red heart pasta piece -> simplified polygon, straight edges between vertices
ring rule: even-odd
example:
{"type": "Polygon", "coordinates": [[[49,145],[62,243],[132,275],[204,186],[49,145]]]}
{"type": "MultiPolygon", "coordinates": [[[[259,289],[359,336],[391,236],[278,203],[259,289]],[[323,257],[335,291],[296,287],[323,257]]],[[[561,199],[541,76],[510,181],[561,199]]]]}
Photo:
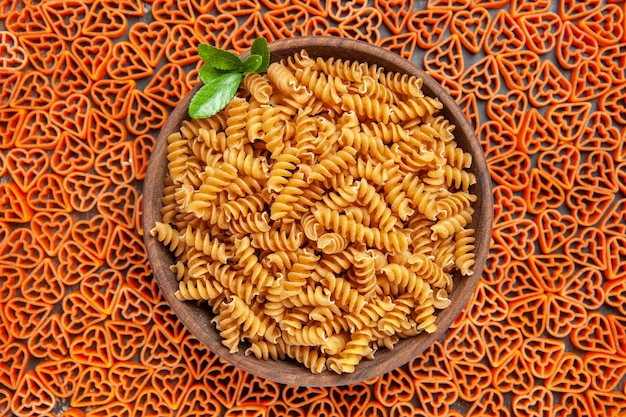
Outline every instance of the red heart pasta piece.
{"type": "MultiPolygon", "coordinates": [[[[70,356],[77,362],[86,365],[86,369],[103,368],[110,368],[113,363],[113,359],[109,345],[109,341],[108,336],[104,328],[101,324],[94,324],[85,329],[85,331],[80,334],[73,336],[70,346],[70,356]]],[[[84,393],[77,396],[88,395],[87,392],[98,393],[96,389],[85,387],[84,393]]],[[[77,394],[75,390],[73,399],[76,400],[77,394]]],[[[104,391],[94,395],[105,395],[104,391]]],[[[82,404],[85,406],[94,404],[82,404]]],[[[79,386],[78,391],[82,391],[79,386]]]]}
{"type": "MultiPolygon", "coordinates": [[[[367,7],[351,14],[347,17],[339,24],[338,29],[346,36],[355,39],[375,44],[379,43],[380,39],[380,28],[383,24],[382,13],[378,10],[372,7],[367,7]]],[[[260,32],[252,36],[261,36],[260,32]]],[[[255,37],[250,37],[251,42],[255,37]]],[[[262,27],[262,25],[258,25],[254,27],[262,27]]],[[[244,44],[238,47],[243,48],[244,44]]]]}
{"type": "Polygon", "coordinates": [[[536,386],[532,388],[528,394],[515,398],[512,402],[511,407],[515,414],[516,415],[524,415],[530,417],[539,417],[552,412],[551,411],[553,406],[554,399],[551,391],[542,386],[536,386]]]}
{"type": "Polygon", "coordinates": [[[50,165],[50,160],[47,152],[36,149],[11,148],[6,155],[5,165],[9,173],[17,185],[24,191],[28,191],[47,170],[50,165]]]}
{"type": "Polygon", "coordinates": [[[101,312],[107,315],[111,313],[117,301],[124,279],[120,271],[109,268],[102,271],[85,277],[80,285],[80,291],[89,302],[101,312]]]}
{"type": "MultiPolygon", "coordinates": [[[[211,383],[215,388],[212,393],[219,403],[228,408],[233,407],[236,402],[237,397],[243,383],[244,376],[242,371],[231,365],[220,361],[216,361],[215,366],[210,368],[208,372],[204,375],[204,379],[205,383],[211,383]]],[[[306,403],[309,410],[320,401],[328,401],[332,408],[332,404],[328,398],[328,391],[325,389],[323,395],[318,396],[316,392],[313,399],[306,403]]],[[[303,403],[309,399],[302,399],[303,403]]]]}
{"type": "Polygon", "coordinates": [[[63,303],[63,312],[61,315],[61,322],[65,331],[72,335],[77,335],[81,334],[88,328],[104,321],[107,317],[103,314],[84,298],[83,294],[77,293],[71,293],[64,298],[63,303]]]}
{"type": "Polygon", "coordinates": [[[153,74],[153,70],[149,63],[135,45],[129,42],[119,42],[114,45],[113,52],[113,58],[108,61],[107,66],[107,70],[113,79],[125,81],[132,80],[136,80],[148,77],[153,74]]]}
{"type": "Polygon", "coordinates": [[[93,150],[86,144],[84,140],[68,132],[63,132],[58,142],[51,159],[51,165],[53,170],[60,175],[66,176],[75,172],[86,172],[90,170],[94,164],[95,154],[93,150]]]}
{"type": "Polygon", "coordinates": [[[484,364],[464,361],[453,361],[452,365],[454,380],[459,397],[463,400],[473,402],[479,399],[484,391],[490,387],[492,382],[492,376],[490,368],[484,364]]]}
{"type": "Polygon", "coordinates": [[[592,226],[602,219],[613,201],[614,193],[600,189],[591,189],[587,187],[579,186],[575,186],[566,194],[566,204],[571,210],[572,216],[577,219],[580,225],[587,226],[592,226]]]}
{"type": "MultiPolygon", "coordinates": [[[[206,389],[204,385],[198,383],[191,386],[186,395],[187,399],[183,403],[178,411],[182,415],[193,417],[199,417],[204,414],[213,415],[220,415],[223,411],[223,406],[212,398],[210,391],[206,389]]],[[[267,412],[276,417],[285,417],[289,416],[296,417],[304,416],[303,411],[297,409],[289,408],[280,401],[278,401],[268,408],[267,412]]]]}
{"type": "Polygon", "coordinates": [[[587,102],[590,100],[597,98],[606,92],[612,85],[612,80],[610,76],[598,62],[594,60],[586,60],[572,69],[572,75],[571,79],[572,87],[572,101],[587,102]]]}
{"type": "Polygon", "coordinates": [[[470,320],[465,320],[463,323],[448,335],[443,344],[446,354],[450,360],[465,360],[473,362],[477,362],[484,357],[486,349],[476,326],[470,320]]]}
{"type": "Polygon", "coordinates": [[[124,227],[117,226],[111,236],[111,240],[107,247],[106,259],[108,264],[115,268],[124,269],[132,265],[144,262],[146,259],[146,251],[141,239],[124,227]]]}
{"type": "Polygon", "coordinates": [[[51,173],[44,173],[37,181],[32,189],[27,193],[27,199],[29,206],[36,210],[52,212],[65,212],[69,213],[71,209],[69,202],[69,197],[62,185],[63,179],[60,175],[51,173]]]}
{"type": "MultiPolygon", "coordinates": [[[[35,356],[42,358],[50,358],[54,360],[61,360],[69,357],[69,337],[64,329],[59,314],[53,314],[46,320],[33,336],[28,339],[28,346],[29,352],[35,356]]],[[[56,392],[55,393],[56,396],[62,396],[56,392]]],[[[50,385],[46,383],[47,387],[50,385]]],[[[68,380],[68,385],[70,384],[68,380]]]]}
{"type": "Polygon", "coordinates": [[[172,367],[161,366],[155,369],[151,377],[151,385],[159,394],[161,398],[170,409],[179,409],[185,398],[186,391],[190,388],[194,381],[185,365],[180,364],[172,367]]]}
{"type": "Polygon", "coordinates": [[[571,93],[571,83],[551,61],[543,61],[540,66],[538,73],[531,85],[529,91],[529,102],[536,107],[541,107],[550,104],[561,103],[567,100],[571,93]]]}
{"type": "Polygon", "coordinates": [[[14,34],[20,35],[25,34],[36,34],[38,35],[52,32],[52,31],[48,24],[40,7],[27,5],[23,7],[18,8],[7,15],[5,23],[7,29],[14,34]]]}
{"type": "MultiPolygon", "coordinates": [[[[388,0],[375,0],[374,5],[377,8],[383,11],[382,15],[383,21],[393,34],[400,34],[404,28],[407,20],[411,15],[413,11],[413,1],[403,2],[396,2],[388,0]]],[[[302,7],[301,5],[297,5],[298,7],[302,7]]]]}
{"type": "Polygon", "coordinates": [[[74,285],[80,282],[83,277],[97,271],[103,265],[104,261],[98,258],[82,246],[72,240],[68,240],[61,247],[58,254],[59,262],[59,273],[62,280],[66,285],[74,285]]]}
{"type": "Polygon", "coordinates": [[[620,42],[624,34],[624,12],[620,6],[616,4],[606,4],[583,18],[578,24],[581,29],[592,37],[602,46],[607,46],[614,45],[620,42]]]}
{"type": "Polygon", "coordinates": [[[606,392],[610,392],[615,390],[623,378],[626,374],[626,360],[622,357],[614,355],[609,355],[602,353],[591,353],[585,356],[585,363],[587,371],[591,379],[591,386],[595,389],[606,392]]]}
{"type": "Polygon", "coordinates": [[[605,302],[605,292],[602,287],[602,282],[603,278],[601,272],[595,268],[589,267],[585,267],[574,273],[562,291],[563,296],[578,302],[589,310],[594,310],[600,307],[605,302]]]}
{"type": "MultiPolygon", "coordinates": [[[[197,17],[194,22],[194,30],[203,41],[211,44],[221,49],[227,50],[231,48],[232,42],[232,38],[231,34],[239,27],[239,23],[236,17],[231,14],[223,13],[216,16],[211,14],[202,14],[197,17]]],[[[310,27],[315,27],[316,23],[316,19],[312,18],[307,23],[310,27]]],[[[327,19],[322,19],[320,23],[327,24],[327,19]]]]}
{"type": "Polygon", "coordinates": [[[16,390],[20,382],[23,378],[27,370],[30,354],[24,345],[16,342],[17,343],[8,343],[0,349],[0,381],[3,387],[6,387],[12,390],[16,390]]]}
{"type": "Polygon", "coordinates": [[[521,27],[524,31],[526,35],[526,46],[533,52],[540,55],[551,52],[556,46],[558,37],[562,31],[563,23],[561,19],[557,14],[550,12],[542,12],[540,13],[524,14],[519,17],[521,27]]]}
{"type": "Polygon", "coordinates": [[[449,361],[445,355],[444,348],[441,342],[435,342],[419,356],[410,362],[408,366],[411,376],[416,379],[451,378],[452,370],[449,361]]]}
{"type": "Polygon", "coordinates": [[[14,265],[26,269],[36,267],[44,258],[44,251],[37,241],[34,234],[31,229],[25,228],[15,228],[8,236],[6,240],[7,244],[0,247],[0,262],[10,265],[14,265]]]}
{"type": "Polygon", "coordinates": [[[545,294],[537,293],[524,298],[514,301],[509,304],[509,311],[508,322],[512,325],[519,328],[526,338],[531,338],[540,336],[546,328],[547,298],[545,294]]]}
{"type": "Polygon", "coordinates": [[[12,107],[22,108],[28,110],[39,110],[46,109],[56,100],[56,93],[52,88],[47,77],[37,71],[27,70],[22,77],[19,84],[14,91],[13,98],[10,103],[12,107]]]}
{"type": "Polygon", "coordinates": [[[568,352],[566,352],[561,359],[557,367],[556,372],[547,379],[545,383],[547,388],[555,391],[564,392],[583,392],[590,385],[590,378],[586,371],[582,360],[578,355],[568,352]]]}
{"type": "Polygon", "coordinates": [[[32,34],[28,33],[20,37],[19,42],[25,50],[28,55],[29,61],[34,68],[41,73],[48,74],[52,73],[58,62],[58,58],[65,49],[65,43],[60,37],[52,33],[32,34]]]}
{"type": "Polygon", "coordinates": [[[165,107],[149,97],[144,92],[137,90],[133,90],[130,95],[129,99],[130,103],[128,114],[126,116],[126,128],[133,134],[138,135],[147,134],[150,130],[159,129],[164,124],[168,116],[168,111],[165,107]]]}
{"type": "Polygon", "coordinates": [[[189,22],[194,22],[195,14],[192,4],[189,0],[154,0],[152,6],[152,13],[155,20],[169,24],[185,24],[189,22]]]}
{"type": "Polygon", "coordinates": [[[459,80],[465,94],[473,94],[480,99],[487,100],[495,95],[500,90],[500,77],[499,70],[495,56],[488,55],[467,69],[461,75],[459,80]]]}
{"type": "Polygon", "coordinates": [[[570,189],[574,185],[577,168],[580,163],[581,158],[579,150],[575,147],[569,144],[564,144],[555,149],[542,153],[537,160],[537,168],[546,173],[559,185],[565,189],[570,189]]]}
{"type": "Polygon", "coordinates": [[[94,166],[96,173],[104,177],[108,177],[116,184],[129,184],[135,177],[135,165],[133,162],[133,146],[132,142],[122,142],[114,145],[99,153],[95,160],[94,166]]]}
{"type": "Polygon", "coordinates": [[[92,407],[108,403],[114,399],[114,395],[112,385],[109,381],[106,369],[95,366],[86,366],[78,379],[76,388],[73,393],[71,400],[72,405],[76,407],[92,407]]]}
{"type": "MultiPolygon", "coordinates": [[[[410,31],[417,34],[417,44],[422,48],[434,48],[444,40],[443,36],[450,23],[451,19],[453,15],[451,11],[443,9],[426,9],[417,11],[408,19],[407,24],[410,31]]],[[[457,40],[461,38],[461,35],[457,35],[457,40]]]]}
{"type": "Polygon", "coordinates": [[[531,161],[527,154],[517,151],[512,152],[502,155],[497,158],[490,159],[489,164],[489,169],[493,181],[514,191],[520,191],[528,188],[530,180],[529,174],[531,170],[531,161]]]}
{"type": "Polygon", "coordinates": [[[493,18],[490,27],[487,32],[484,46],[484,50],[488,53],[496,55],[505,51],[516,51],[523,48],[525,41],[525,35],[523,30],[515,19],[505,10],[500,10],[493,18]]]}
{"type": "Polygon", "coordinates": [[[87,17],[89,10],[87,6],[83,3],[75,0],[71,1],[63,0],[65,1],[53,1],[42,4],[41,8],[48,23],[55,33],[64,40],[69,41],[73,41],[80,35],[83,24],[87,17]]]}
{"type": "MultiPolygon", "coordinates": [[[[504,398],[501,392],[494,388],[490,387],[482,393],[481,397],[475,402],[472,405],[469,409],[466,415],[468,417],[475,417],[488,415],[501,416],[509,415],[509,409],[505,402],[504,398]]],[[[482,0],[482,3],[489,1],[494,2],[498,0],[482,0]]]]}
{"type": "Polygon", "coordinates": [[[499,322],[492,322],[481,328],[481,335],[485,344],[487,356],[492,367],[497,367],[509,359],[513,353],[519,351],[522,345],[524,339],[520,331],[516,328],[512,326],[508,326],[499,322]]]}
{"type": "Polygon", "coordinates": [[[598,44],[595,38],[585,32],[577,25],[571,22],[565,22],[563,28],[557,41],[556,52],[557,60],[560,65],[567,69],[572,69],[579,65],[583,62],[594,58],[598,51],[598,44]]]}
{"type": "Polygon", "coordinates": [[[453,382],[448,380],[440,379],[435,379],[433,380],[417,381],[415,384],[417,397],[422,405],[422,406],[427,414],[433,415],[441,411],[444,415],[448,415],[450,408],[457,400],[459,395],[453,382]]]}
{"type": "Polygon", "coordinates": [[[15,297],[7,302],[4,306],[4,314],[8,324],[7,327],[11,335],[18,339],[27,339],[35,333],[40,325],[49,317],[52,311],[53,305],[47,303],[42,301],[28,299],[21,297],[15,297]]]}
{"type": "Polygon", "coordinates": [[[80,36],[71,43],[72,52],[86,74],[91,80],[96,81],[105,78],[106,72],[106,64],[110,59],[112,55],[113,43],[110,38],[101,35],[91,37],[87,36],[80,36]]]}
{"type": "Polygon", "coordinates": [[[559,141],[557,128],[549,124],[542,114],[537,110],[533,106],[527,113],[521,125],[520,131],[517,136],[517,146],[519,150],[532,154],[553,150],[557,145],[559,141]]]}
{"type": "Polygon", "coordinates": [[[514,352],[509,359],[493,370],[493,386],[502,392],[511,392],[519,395],[526,394],[534,386],[534,378],[528,365],[523,358],[520,352],[514,352]]]}
{"type": "Polygon", "coordinates": [[[499,121],[504,126],[515,133],[521,129],[524,116],[527,112],[527,97],[523,92],[516,90],[512,90],[506,94],[496,94],[496,91],[489,95],[486,108],[486,112],[491,120],[499,121]]]}
{"type": "Polygon", "coordinates": [[[565,352],[565,343],[561,340],[546,338],[532,338],[524,340],[521,352],[523,357],[530,366],[531,373],[538,378],[545,379],[555,372],[565,352]]]}
{"type": "MultiPolygon", "coordinates": [[[[158,327],[153,327],[150,332],[146,343],[140,353],[141,361],[145,364],[154,368],[161,366],[176,366],[181,360],[181,353],[176,344],[168,339],[166,334],[161,331],[158,327]]],[[[234,379],[230,378],[228,382],[232,383],[234,379]]],[[[219,383],[217,380],[215,383],[219,383]]]]}
{"type": "Polygon", "coordinates": [[[467,317],[474,323],[479,326],[483,326],[491,321],[502,320],[506,318],[507,310],[507,304],[503,297],[490,287],[482,283],[479,283],[474,292],[473,296],[468,305],[467,317]]]}
{"type": "Polygon", "coordinates": [[[189,90],[185,81],[185,71],[179,64],[173,63],[169,63],[162,66],[156,73],[144,90],[144,93],[149,97],[167,106],[175,107],[180,101],[187,94],[189,90]]]}
{"type": "Polygon", "coordinates": [[[21,290],[23,296],[33,300],[37,300],[52,305],[62,300],[65,294],[65,288],[58,275],[56,266],[50,258],[44,258],[42,262],[40,263],[29,273],[24,281],[22,281],[21,290]]]}
{"type": "Polygon", "coordinates": [[[620,152],[620,145],[624,142],[620,139],[622,135],[619,128],[613,124],[610,115],[599,111],[593,111],[590,115],[584,128],[576,143],[576,147],[581,151],[595,151],[600,150],[609,151],[613,151],[615,162],[619,162],[624,160],[620,152]]]}
{"type": "Polygon", "coordinates": [[[76,57],[68,50],[64,50],[59,57],[56,65],[52,73],[51,82],[51,86],[57,95],[64,98],[74,94],[79,94],[84,95],[88,94],[91,87],[92,81],[87,74],[76,57]]]}
{"type": "Polygon", "coordinates": [[[491,16],[485,7],[474,7],[467,10],[460,10],[453,14],[449,27],[451,33],[457,35],[464,47],[473,53],[478,53],[482,48],[486,34],[491,22],[491,16]]]}
{"type": "MultiPolygon", "coordinates": [[[[124,361],[122,362],[116,362],[109,371],[109,379],[112,385],[115,396],[118,400],[126,402],[134,402],[137,398],[143,389],[150,381],[153,369],[140,363],[132,361],[124,361]]],[[[210,391],[204,389],[205,393],[210,391]]]]}
{"type": "Polygon", "coordinates": [[[114,8],[104,7],[101,2],[94,2],[83,25],[82,33],[83,35],[93,37],[102,35],[111,38],[119,38],[127,31],[128,25],[128,21],[125,15],[114,8]]]}
{"type": "Polygon", "coordinates": [[[539,242],[543,252],[548,254],[563,246],[566,242],[576,234],[578,227],[575,219],[570,215],[565,215],[554,209],[548,209],[541,212],[537,215],[537,223],[539,227],[539,242]]]}
{"type": "MultiPolygon", "coordinates": [[[[111,315],[112,319],[119,321],[129,320],[137,324],[146,325],[151,322],[152,312],[152,305],[141,297],[141,296],[129,287],[124,286],[121,290],[113,311],[111,315]]],[[[166,339],[166,335],[160,330],[156,333],[152,332],[149,338],[148,343],[143,349],[141,354],[148,365],[153,360],[153,365],[157,364],[158,357],[152,359],[145,349],[154,349],[156,355],[160,350],[159,341],[166,339]],[[150,347],[150,343],[155,346],[150,347]]],[[[175,354],[172,352],[168,353],[164,352],[162,357],[169,357],[167,363],[172,365],[178,362],[179,352],[175,354]]],[[[163,344],[168,346],[162,349],[174,349],[174,346],[168,345],[174,342],[169,341],[163,344]]]]}
{"type": "Polygon", "coordinates": [[[168,61],[182,66],[187,65],[193,65],[197,63],[201,60],[197,52],[197,46],[201,43],[201,39],[196,34],[192,27],[185,25],[177,25],[172,28],[169,40],[165,46],[165,55],[168,61]]]}
{"type": "Polygon", "coordinates": [[[553,254],[549,255],[537,254],[529,258],[529,266],[533,275],[544,291],[557,293],[561,291],[566,284],[567,280],[571,278],[576,270],[576,265],[570,257],[559,254],[553,254]]]}
{"type": "Polygon", "coordinates": [[[119,321],[107,320],[104,325],[108,336],[109,344],[113,358],[118,361],[128,361],[137,355],[147,340],[148,332],[145,326],[126,321],[119,321]]]}
{"type": "Polygon", "coordinates": [[[507,226],[494,228],[493,235],[494,240],[504,246],[514,259],[527,259],[530,255],[534,253],[537,238],[539,231],[537,225],[532,221],[527,219],[523,219],[517,222],[508,224],[507,226]]]}
{"type": "MultiPolygon", "coordinates": [[[[374,392],[374,396],[380,403],[384,407],[390,407],[399,402],[406,402],[411,400],[415,393],[415,387],[412,379],[408,373],[403,370],[398,370],[395,372],[390,372],[383,375],[378,379],[376,381],[373,387],[374,392]]],[[[370,404],[377,404],[374,402],[370,402],[370,404]]]]}
{"type": "Polygon", "coordinates": [[[546,120],[553,126],[557,127],[559,131],[559,137],[561,141],[567,142],[576,141],[587,125],[587,120],[591,110],[591,103],[587,102],[583,103],[562,103],[549,106],[546,112],[546,120]]]}
{"type": "Polygon", "coordinates": [[[605,357],[616,353],[615,341],[611,326],[606,315],[595,312],[590,312],[585,326],[573,330],[570,336],[570,339],[575,347],[584,351],[596,353],[603,353],[605,357]]]}
{"type": "Polygon", "coordinates": [[[432,73],[451,78],[456,78],[462,73],[464,66],[462,47],[458,36],[452,35],[441,42],[437,43],[436,47],[429,49],[424,56],[424,68],[427,73],[432,73]]]}
{"type": "Polygon", "coordinates": [[[106,79],[95,82],[92,88],[92,99],[94,103],[94,108],[106,115],[116,119],[123,119],[127,114],[130,103],[129,97],[135,86],[134,80],[114,80],[106,79]]]}
{"type": "Polygon", "coordinates": [[[78,379],[83,369],[82,365],[77,363],[69,357],[43,362],[38,365],[35,370],[37,374],[45,385],[56,397],[65,398],[70,398],[78,383],[78,379]]]}
{"type": "Polygon", "coordinates": [[[174,341],[179,342],[186,338],[187,334],[186,328],[184,326],[177,317],[167,302],[160,302],[154,306],[153,312],[153,319],[158,326],[174,341]]]}
{"type": "Polygon", "coordinates": [[[132,26],[129,32],[129,40],[137,49],[141,51],[143,55],[152,67],[156,67],[163,56],[165,52],[165,46],[170,35],[170,26],[158,21],[154,21],[149,23],[143,22],[138,22],[132,26]]]}
{"type": "Polygon", "coordinates": [[[548,297],[546,315],[546,331],[556,338],[562,338],[571,333],[573,329],[585,325],[587,318],[587,312],[584,307],[570,299],[561,296],[557,294],[548,293],[548,297]]]}
{"type": "Polygon", "coordinates": [[[86,212],[92,209],[97,203],[100,197],[105,191],[111,183],[110,179],[98,175],[80,172],[73,172],[64,178],[63,183],[64,188],[68,194],[71,207],[78,212],[86,212]]]}
{"type": "Polygon", "coordinates": [[[16,390],[11,402],[11,410],[18,415],[45,415],[52,410],[56,403],[54,395],[45,386],[37,374],[33,371],[28,371],[24,376],[19,386],[16,390]]]}

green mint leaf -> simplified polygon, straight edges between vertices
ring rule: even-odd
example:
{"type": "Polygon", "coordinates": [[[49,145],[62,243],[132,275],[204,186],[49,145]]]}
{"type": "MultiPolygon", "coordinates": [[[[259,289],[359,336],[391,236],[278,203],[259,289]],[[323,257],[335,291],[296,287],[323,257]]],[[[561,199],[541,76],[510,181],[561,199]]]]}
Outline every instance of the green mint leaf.
{"type": "Polygon", "coordinates": [[[234,53],[220,49],[208,44],[200,44],[198,47],[198,53],[205,65],[219,70],[240,71],[242,63],[239,57],[234,53]]]}
{"type": "Polygon", "coordinates": [[[252,72],[257,71],[260,66],[262,63],[262,58],[260,55],[252,54],[242,63],[242,68],[243,72],[248,73],[252,72]]]}
{"type": "Polygon", "coordinates": [[[270,53],[267,40],[263,37],[259,37],[252,43],[250,51],[251,54],[258,55],[262,58],[261,64],[259,66],[255,71],[260,72],[264,72],[269,64],[270,53]]]}
{"type": "Polygon", "coordinates": [[[212,78],[199,89],[190,102],[189,111],[189,115],[193,118],[200,118],[211,117],[223,109],[233,98],[244,76],[242,72],[224,72],[212,78]]]}
{"type": "Polygon", "coordinates": [[[241,72],[239,71],[227,71],[221,70],[205,65],[204,65],[199,69],[198,75],[201,80],[204,84],[210,83],[212,79],[221,75],[225,73],[236,72],[241,72]]]}
{"type": "Polygon", "coordinates": [[[260,37],[255,40],[251,46],[249,57],[243,63],[238,56],[232,53],[207,44],[199,44],[198,53],[204,64],[199,72],[199,77],[204,84],[193,96],[188,109],[189,115],[193,118],[203,118],[212,116],[222,110],[232,99],[236,93],[246,73],[255,72],[264,72],[269,64],[269,48],[266,38],[260,37]]]}

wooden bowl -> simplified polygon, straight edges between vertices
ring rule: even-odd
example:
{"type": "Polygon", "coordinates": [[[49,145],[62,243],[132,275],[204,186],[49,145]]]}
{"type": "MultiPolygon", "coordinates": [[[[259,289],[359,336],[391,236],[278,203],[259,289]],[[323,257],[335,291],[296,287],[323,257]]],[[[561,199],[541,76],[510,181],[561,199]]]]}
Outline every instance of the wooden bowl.
{"type": "Polygon", "coordinates": [[[401,340],[393,350],[379,349],[374,360],[364,360],[356,368],[356,372],[339,374],[329,371],[315,375],[296,361],[263,361],[250,356],[244,356],[243,349],[233,355],[223,346],[219,335],[211,322],[212,314],[208,307],[202,307],[191,301],[180,301],[174,296],[179,284],[169,266],[175,262],[173,256],[162,244],[148,233],[160,219],[161,201],[167,169],[166,146],[168,136],[179,129],[182,121],[189,117],[187,109],[195,89],[189,93],[173,111],[160,133],[150,159],[146,178],[144,182],[143,219],[144,237],[153,274],[170,306],[190,332],[210,350],[238,368],[263,378],[290,385],[316,387],[345,385],[370,379],[391,371],[408,363],[425,350],[435,341],[442,339],[450,325],[465,307],[482,273],[488,253],[492,230],[493,214],[492,186],[483,151],[472,127],[453,99],[437,82],[418,67],[394,53],[364,42],[335,37],[303,37],[276,41],[270,44],[271,61],[279,61],[305,49],[311,57],[336,58],[378,65],[388,71],[406,73],[423,79],[424,94],[439,98],[444,107],[441,113],[456,126],[454,133],[458,145],[473,156],[471,170],[478,180],[471,191],[479,197],[474,204],[475,211],[471,225],[475,230],[475,262],[473,275],[467,277],[453,276],[454,287],[449,307],[438,312],[437,330],[431,334],[423,333],[415,337],[401,340]]]}

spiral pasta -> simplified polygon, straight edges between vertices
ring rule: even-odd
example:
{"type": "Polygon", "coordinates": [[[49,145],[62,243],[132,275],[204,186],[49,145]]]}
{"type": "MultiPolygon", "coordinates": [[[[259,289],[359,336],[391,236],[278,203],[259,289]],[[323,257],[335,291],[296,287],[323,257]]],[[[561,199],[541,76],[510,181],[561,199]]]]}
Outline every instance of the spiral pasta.
{"type": "Polygon", "coordinates": [[[471,192],[477,178],[469,172],[472,156],[457,145],[453,125],[440,113],[442,102],[424,94],[419,78],[354,61],[313,58],[304,51],[269,65],[266,74],[247,73],[239,90],[225,109],[210,118],[186,120],[167,140],[167,172],[162,200],[161,219],[149,232],[176,257],[170,269],[178,282],[177,300],[206,302],[214,314],[212,320],[227,349],[263,360],[295,360],[314,372],[353,373],[362,360],[371,360],[378,349],[392,349],[402,339],[436,331],[437,312],[449,306],[455,278],[473,274],[475,239],[471,224],[476,197],[471,192]]]}

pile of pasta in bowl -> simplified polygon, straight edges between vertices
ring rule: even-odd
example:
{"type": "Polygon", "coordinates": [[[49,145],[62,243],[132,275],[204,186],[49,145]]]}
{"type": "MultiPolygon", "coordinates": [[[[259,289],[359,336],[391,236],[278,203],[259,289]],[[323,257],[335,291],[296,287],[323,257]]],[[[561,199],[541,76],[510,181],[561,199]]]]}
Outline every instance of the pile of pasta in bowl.
{"type": "Polygon", "coordinates": [[[161,200],[160,215],[148,232],[175,257],[170,269],[176,278],[175,298],[186,303],[200,302],[211,307],[211,321],[227,351],[264,360],[295,360],[314,374],[329,372],[344,374],[355,372],[363,361],[371,361],[381,349],[393,350],[399,340],[436,332],[438,314],[449,307],[454,289],[453,275],[471,276],[475,262],[475,240],[472,220],[477,196],[471,191],[477,179],[471,171],[472,155],[457,145],[454,126],[442,113],[442,101],[423,93],[421,77],[389,71],[378,65],[351,60],[310,56],[304,48],[286,58],[271,63],[264,74],[247,73],[238,91],[224,110],[209,118],[184,120],[177,130],[166,137],[167,170],[161,200]]]}

